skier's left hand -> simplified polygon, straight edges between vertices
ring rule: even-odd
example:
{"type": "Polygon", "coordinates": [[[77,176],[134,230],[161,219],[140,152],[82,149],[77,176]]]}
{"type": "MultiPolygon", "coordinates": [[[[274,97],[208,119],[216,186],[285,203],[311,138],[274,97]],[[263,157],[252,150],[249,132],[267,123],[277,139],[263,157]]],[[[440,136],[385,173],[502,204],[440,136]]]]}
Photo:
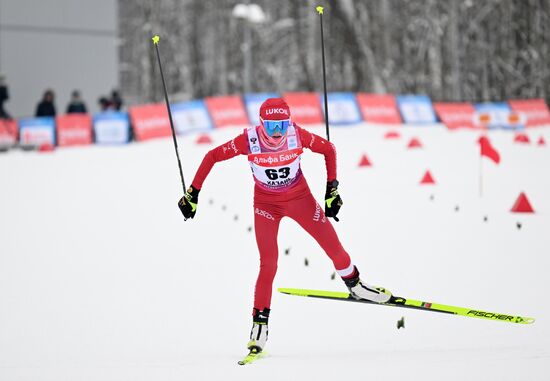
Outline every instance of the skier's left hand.
{"type": "Polygon", "coordinates": [[[331,217],[338,221],[340,220],[336,217],[340,209],[340,207],[344,204],[338,192],[338,180],[328,181],[327,184],[325,198],[325,214],[327,217],[331,217]]]}

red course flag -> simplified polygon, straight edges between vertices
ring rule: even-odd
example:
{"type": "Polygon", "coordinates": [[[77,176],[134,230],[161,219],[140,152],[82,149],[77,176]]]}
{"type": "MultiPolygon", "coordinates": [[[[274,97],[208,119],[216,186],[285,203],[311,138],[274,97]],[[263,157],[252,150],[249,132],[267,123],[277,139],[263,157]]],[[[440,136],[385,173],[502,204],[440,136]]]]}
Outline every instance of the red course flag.
{"type": "Polygon", "coordinates": [[[493,147],[488,137],[486,136],[481,136],[478,141],[480,145],[480,152],[481,156],[485,156],[489,158],[494,162],[499,165],[500,160],[500,156],[498,151],[493,147]]]}

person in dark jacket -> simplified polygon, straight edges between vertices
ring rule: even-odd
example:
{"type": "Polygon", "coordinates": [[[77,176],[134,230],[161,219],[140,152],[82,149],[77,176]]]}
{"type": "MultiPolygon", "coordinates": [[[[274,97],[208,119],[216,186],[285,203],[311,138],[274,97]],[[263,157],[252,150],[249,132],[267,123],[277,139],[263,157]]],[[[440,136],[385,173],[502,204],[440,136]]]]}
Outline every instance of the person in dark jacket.
{"type": "Polygon", "coordinates": [[[54,102],[54,92],[48,88],[45,92],[41,101],[37,106],[35,116],[38,117],[55,117],[56,113],[54,102]]]}
{"type": "Polygon", "coordinates": [[[111,108],[116,111],[120,111],[122,107],[123,103],[122,97],[121,97],[119,92],[117,90],[113,90],[111,93],[111,97],[110,101],[111,105],[111,108]]]}
{"type": "Polygon", "coordinates": [[[0,74],[0,119],[11,119],[11,117],[4,108],[4,102],[8,100],[9,99],[9,95],[8,88],[4,81],[4,76],[0,74]]]}
{"type": "Polygon", "coordinates": [[[80,93],[78,90],[74,90],[71,95],[71,100],[69,104],[68,105],[66,113],[68,114],[73,113],[86,113],[87,109],[85,104],[80,97],[80,93]]]}

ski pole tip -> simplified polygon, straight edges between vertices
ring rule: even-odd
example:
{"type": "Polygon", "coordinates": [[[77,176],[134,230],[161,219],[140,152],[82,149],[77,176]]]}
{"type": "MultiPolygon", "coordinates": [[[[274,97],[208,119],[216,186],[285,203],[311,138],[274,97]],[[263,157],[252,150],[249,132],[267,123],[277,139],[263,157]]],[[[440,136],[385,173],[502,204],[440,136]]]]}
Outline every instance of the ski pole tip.
{"type": "Polygon", "coordinates": [[[317,12],[321,15],[323,14],[324,8],[321,6],[317,6],[316,8],[317,12]]]}
{"type": "Polygon", "coordinates": [[[152,37],[152,40],[155,45],[157,45],[159,43],[160,39],[161,38],[157,35],[156,35],[152,37]]]}

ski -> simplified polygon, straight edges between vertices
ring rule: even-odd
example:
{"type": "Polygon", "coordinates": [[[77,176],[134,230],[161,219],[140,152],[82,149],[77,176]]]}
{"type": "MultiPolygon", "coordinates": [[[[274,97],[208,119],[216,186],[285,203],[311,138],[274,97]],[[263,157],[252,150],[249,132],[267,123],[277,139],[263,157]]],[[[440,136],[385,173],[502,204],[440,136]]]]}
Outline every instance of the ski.
{"type": "Polygon", "coordinates": [[[259,351],[255,348],[254,348],[250,350],[249,354],[239,361],[238,362],[239,365],[244,365],[252,363],[264,357],[268,354],[264,351],[259,351]]]}
{"type": "Polygon", "coordinates": [[[492,312],[483,311],[478,309],[474,309],[440,304],[409,299],[393,296],[387,303],[378,303],[365,300],[358,300],[351,297],[349,293],[345,292],[340,292],[317,290],[298,289],[288,288],[279,288],[278,291],[285,294],[308,297],[362,303],[404,308],[443,313],[490,320],[521,324],[533,324],[536,318],[492,312]]]}

